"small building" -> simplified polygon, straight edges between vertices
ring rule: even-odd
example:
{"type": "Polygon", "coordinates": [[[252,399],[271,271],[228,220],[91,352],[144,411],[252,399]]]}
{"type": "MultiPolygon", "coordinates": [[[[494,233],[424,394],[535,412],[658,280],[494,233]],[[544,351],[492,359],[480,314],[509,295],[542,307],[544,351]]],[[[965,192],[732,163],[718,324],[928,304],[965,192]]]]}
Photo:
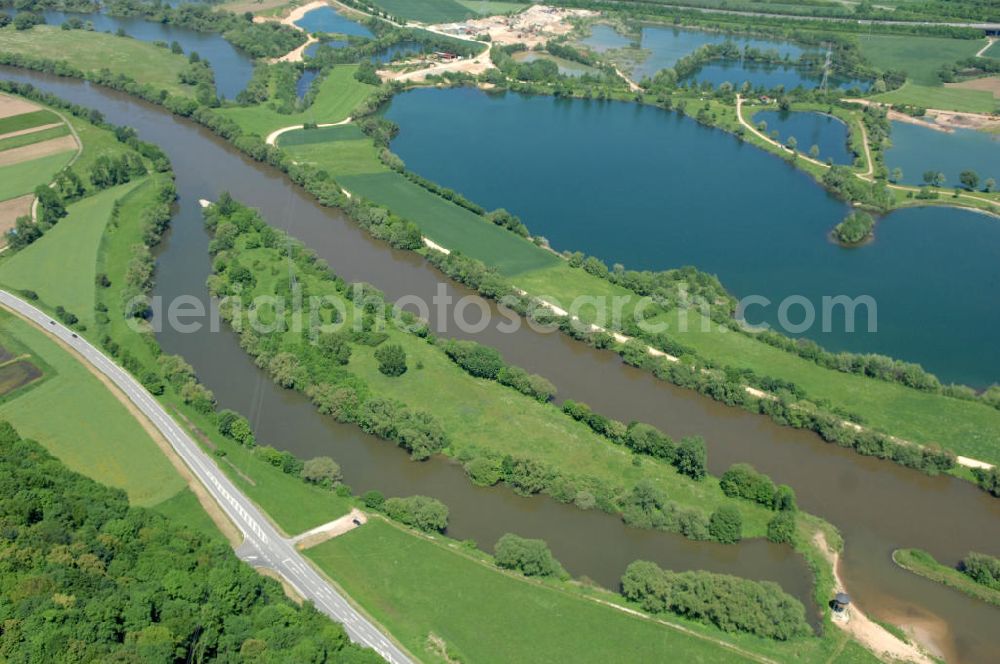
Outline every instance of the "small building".
{"type": "Polygon", "coordinates": [[[832,609],[836,612],[843,612],[847,608],[850,603],[850,598],[848,594],[840,592],[835,595],[835,597],[831,605],[832,609]]]}

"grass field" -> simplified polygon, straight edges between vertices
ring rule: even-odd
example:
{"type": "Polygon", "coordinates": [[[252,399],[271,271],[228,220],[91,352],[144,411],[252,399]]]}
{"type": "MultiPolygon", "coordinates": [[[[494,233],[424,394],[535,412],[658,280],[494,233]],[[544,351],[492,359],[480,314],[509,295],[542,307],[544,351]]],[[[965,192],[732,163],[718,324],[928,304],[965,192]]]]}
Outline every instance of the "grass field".
{"type": "Polygon", "coordinates": [[[94,72],[107,68],[114,73],[124,74],[142,83],[148,83],[159,89],[166,89],[169,93],[193,96],[193,87],[179,83],[178,75],[187,67],[187,59],[182,55],[174,54],[168,49],[127,37],[118,37],[104,33],[81,30],[62,30],[57,26],[40,25],[26,31],[17,31],[11,26],[0,30],[0,52],[18,53],[38,58],[62,60],[83,71],[94,72]]]}
{"type": "MultiPolygon", "coordinates": [[[[426,662],[595,662],[682,661],[686,664],[753,661],[719,643],[726,642],[779,661],[825,662],[836,652],[836,662],[846,664],[877,661],[835,628],[824,638],[804,638],[785,645],[745,636],[736,636],[670,617],[670,622],[684,627],[689,633],[635,616],[589,599],[574,585],[551,582],[543,584],[497,571],[486,557],[463,551],[443,538],[427,538],[407,532],[376,518],[366,525],[308,550],[306,554],[415,656],[426,662]]],[[[618,598],[608,593],[592,591],[600,599],[618,602],[618,598]]]]}
{"type": "Polygon", "coordinates": [[[304,123],[329,123],[338,122],[346,118],[375,88],[370,85],[357,81],[353,75],[357,68],[356,65],[335,66],[324,79],[312,105],[302,113],[294,114],[282,114],[278,113],[265,104],[251,107],[237,107],[218,109],[218,113],[235,121],[245,132],[265,137],[272,131],[281,128],[304,123]]]}
{"type": "Polygon", "coordinates": [[[206,536],[223,540],[222,534],[208,515],[190,488],[186,487],[175,495],[153,506],[152,510],[162,515],[188,527],[206,536]]]}
{"type": "Polygon", "coordinates": [[[38,293],[41,300],[50,306],[62,306],[79,317],[90,329],[94,324],[95,280],[98,248],[116,200],[145,183],[145,179],[106,190],[69,206],[69,214],[39,240],[0,263],[0,283],[10,289],[31,289],[38,293]]]}
{"type": "MultiPolygon", "coordinates": [[[[469,446],[541,461],[567,475],[597,478],[625,493],[643,479],[655,482],[674,501],[709,512],[726,503],[741,510],[746,537],[763,537],[773,512],[750,502],[729,500],[721,491],[715,478],[698,483],[677,472],[671,465],[648,458],[641,459],[637,466],[632,452],[594,433],[587,425],[572,420],[553,404],[539,402],[497,382],[473,377],[449,359],[441,349],[416,336],[393,328],[386,330],[390,342],[402,345],[406,352],[409,370],[400,377],[388,378],[379,371],[372,347],[356,343],[346,369],[363,380],[375,394],[400,400],[413,408],[433,414],[448,433],[453,453],[458,454],[469,446]]],[[[245,240],[232,253],[244,265],[258,265],[253,294],[272,293],[284,265],[286,260],[275,250],[267,248],[243,249],[245,240]]],[[[299,275],[309,294],[336,295],[332,281],[321,282],[310,275],[299,275]]],[[[345,302],[346,320],[352,320],[359,315],[351,304],[345,302]]],[[[285,340],[292,345],[298,340],[297,332],[288,331],[285,340]]]]}
{"type": "Polygon", "coordinates": [[[55,175],[66,166],[75,154],[74,149],[57,154],[50,155],[29,161],[0,167],[0,201],[5,200],[33,192],[37,185],[51,182],[55,175]]]}
{"type": "Polygon", "coordinates": [[[36,328],[4,310],[0,312],[0,343],[9,349],[11,345],[19,345],[50,367],[54,375],[33,389],[0,406],[0,418],[9,420],[24,437],[34,439],[74,470],[104,484],[126,490],[133,505],[153,506],[175,495],[185,487],[184,481],[138,422],[105,386],[69,353],[36,328]]]}
{"type": "Polygon", "coordinates": [[[920,549],[897,549],[892,555],[894,561],[900,566],[907,570],[936,582],[944,584],[976,599],[1000,607],[1000,592],[978,583],[965,574],[958,570],[940,563],[930,554],[920,549]]]}
{"type": "Polygon", "coordinates": [[[372,0],[372,4],[394,16],[408,20],[431,24],[458,21],[477,15],[479,12],[455,0],[421,0],[417,3],[413,0],[372,0]]]}
{"type": "Polygon", "coordinates": [[[942,65],[949,64],[974,55],[984,44],[983,40],[966,40],[932,37],[873,35],[859,37],[860,48],[863,56],[877,68],[881,70],[901,70],[907,72],[909,79],[914,83],[933,86],[941,83],[937,73],[942,65]]]}
{"type": "Polygon", "coordinates": [[[65,124],[60,126],[20,135],[0,140],[0,151],[26,146],[67,135],[69,131],[65,124]]]}
{"type": "Polygon", "coordinates": [[[1000,102],[989,92],[981,90],[973,90],[950,87],[919,85],[908,81],[899,89],[886,93],[875,95],[872,99],[895,104],[907,104],[929,108],[979,113],[991,113],[1000,108],[1000,102]]]}
{"type": "Polygon", "coordinates": [[[317,130],[304,130],[283,135],[278,143],[299,161],[314,163],[330,172],[339,183],[352,192],[385,206],[410,219],[419,226],[425,235],[441,245],[497,266],[505,274],[512,275],[557,264],[559,259],[543,249],[426,190],[383,165],[378,159],[371,141],[356,126],[347,125],[317,130]]]}
{"type": "Polygon", "coordinates": [[[57,123],[62,121],[57,115],[51,111],[46,109],[42,109],[36,111],[0,118],[0,135],[44,125],[57,123]]]}

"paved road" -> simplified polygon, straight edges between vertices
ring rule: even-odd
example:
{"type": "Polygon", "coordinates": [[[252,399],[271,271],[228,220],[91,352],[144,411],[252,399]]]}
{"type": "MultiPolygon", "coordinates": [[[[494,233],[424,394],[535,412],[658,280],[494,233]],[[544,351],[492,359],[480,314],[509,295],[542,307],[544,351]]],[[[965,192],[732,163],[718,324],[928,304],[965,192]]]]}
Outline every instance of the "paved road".
{"type": "Polygon", "coordinates": [[[0,290],[0,304],[32,321],[46,332],[68,344],[89,363],[111,380],[160,431],[197,478],[244,535],[245,540],[237,550],[239,557],[254,566],[272,569],[281,575],[300,595],[314,603],[316,608],[343,625],[352,640],[373,649],[389,662],[395,664],[408,664],[412,661],[385,635],[360,614],[327,582],[318,574],[288,540],[283,538],[255,505],[232,484],[211,459],[169,415],[141,384],[98,349],[35,307],[8,292],[0,290]]]}

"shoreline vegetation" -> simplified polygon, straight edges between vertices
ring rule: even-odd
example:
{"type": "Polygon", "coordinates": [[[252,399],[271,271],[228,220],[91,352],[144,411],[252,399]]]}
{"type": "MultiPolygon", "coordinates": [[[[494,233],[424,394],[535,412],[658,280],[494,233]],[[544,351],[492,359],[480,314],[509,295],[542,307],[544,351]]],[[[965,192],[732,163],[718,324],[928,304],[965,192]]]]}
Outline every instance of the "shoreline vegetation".
{"type": "Polygon", "coordinates": [[[942,564],[927,552],[919,549],[896,549],[892,554],[893,561],[902,568],[928,579],[955,589],[975,599],[1000,607],[1000,560],[980,554],[970,554],[959,566],[966,571],[942,564]],[[969,573],[969,568],[978,564],[978,568],[987,569],[976,577],[969,573]]]}
{"type": "MultiPolygon", "coordinates": [[[[914,427],[912,418],[902,419],[885,410],[869,412],[862,417],[855,413],[850,419],[875,420],[866,422],[865,426],[884,431],[892,431],[895,435],[891,437],[875,437],[874,446],[867,442],[862,447],[868,453],[887,458],[899,456],[906,459],[905,449],[911,447],[920,455],[922,449],[900,442],[906,440],[924,446],[938,442],[955,451],[963,457],[972,460],[972,465],[983,466],[973,470],[979,475],[978,482],[986,489],[997,484],[996,471],[985,468],[989,463],[977,464],[976,459],[996,460],[1000,457],[993,448],[995,444],[980,440],[984,433],[993,429],[987,425],[979,426],[972,435],[954,435],[965,428],[966,424],[959,424],[957,431],[952,425],[962,422],[966,423],[988,417],[983,413],[976,414],[968,410],[972,405],[968,400],[978,396],[969,390],[948,387],[941,396],[951,402],[939,407],[922,406],[921,410],[941,413],[959,410],[968,411],[960,416],[952,412],[940,423],[924,419],[921,427],[914,427]],[[899,446],[902,452],[896,453],[895,448],[899,446]],[[946,421],[952,422],[947,426],[941,426],[946,421]]],[[[86,74],[61,65],[34,61],[18,61],[21,65],[67,75],[81,77],[140,96],[148,100],[163,104],[174,113],[193,118],[233,142],[239,148],[254,158],[282,168],[295,181],[308,186],[308,175],[294,165],[287,163],[283,151],[267,146],[259,136],[246,135],[236,122],[221,119],[212,109],[202,107],[192,100],[169,96],[164,99],[148,86],[141,86],[131,81],[86,74]]],[[[710,357],[724,350],[721,357],[740,358],[739,363],[745,365],[745,359],[762,356],[759,348],[746,353],[756,343],[747,337],[748,348],[742,341],[732,348],[735,335],[728,335],[727,343],[719,347],[719,335],[708,344],[709,339],[704,335],[688,336],[686,340],[698,342],[702,352],[708,352],[710,357]],[[744,346],[736,356],[730,353],[738,346],[744,346]]],[[[827,398],[835,403],[844,399],[846,393],[838,390],[831,392],[829,387],[847,377],[824,369],[822,377],[818,374],[808,382],[819,397],[824,391],[830,394],[827,398]]],[[[798,353],[803,353],[802,348],[791,346],[786,348],[778,342],[778,355],[768,355],[767,364],[773,367],[776,360],[785,375],[798,376],[793,385],[813,371],[800,366],[794,367],[779,355],[790,355],[786,350],[796,349],[798,353]]],[[[331,196],[325,185],[321,191],[312,191],[322,203],[342,206],[350,212],[352,203],[344,196],[331,196]]],[[[394,88],[378,93],[373,101],[363,104],[357,115],[362,118],[366,113],[370,113],[393,94],[394,88]]],[[[777,421],[820,430],[819,422],[794,424],[802,419],[797,416],[789,420],[787,415],[782,415],[777,421]]],[[[873,401],[869,398],[855,403],[852,409],[868,410],[873,401]]],[[[967,471],[955,473],[962,478],[972,479],[967,471]]],[[[591,281],[591,285],[599,292],[607,289],[591,281]]],[[[847,437],[852,447],[856,446],[853,434],[847,437]]],[[[745,405],[745,398],[729,405],[745,405]]],[[[809,354],[802,357],[815,357],[815,351],[809,349],[809,354]]],[[[857,393],[872,392],[870,386],[857,393]]],[[[851,428],[841,428],[841,436],[851,428]]],[[[377,237],[388,239],[386,235],[377,233],[377,237]]],[[[770,338],[760,337],[757,339],[771,342],[770,338]]],[[[413,249],[417,246],[396,245],[413,249]]],[[[915,461],[909,460],[905,465],[913,465],[915,461]]],[[[654,342],[654,346],[661,344],[661,340],[654,342]]],[[[361,224],[372,230],[371,225],[361,224]]],[[[553,273],[552,277],[564,278],[553,273]]],[[[656,367],[648,367],[656,371],[656,367]]]]}

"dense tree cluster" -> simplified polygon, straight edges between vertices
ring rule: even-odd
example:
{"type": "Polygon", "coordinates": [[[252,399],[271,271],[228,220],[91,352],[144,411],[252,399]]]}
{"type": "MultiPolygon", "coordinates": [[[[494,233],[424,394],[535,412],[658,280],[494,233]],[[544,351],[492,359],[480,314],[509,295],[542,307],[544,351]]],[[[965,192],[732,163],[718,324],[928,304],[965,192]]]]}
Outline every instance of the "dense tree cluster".
{"type": "Polygon", "coordinates": [[[962,561],[960,567],[962,572],[978,583],[994,590],[1000,591],[1000,559],[985,554],[970,552],[962,561]]]}
{"type": "Polygon", "coordinates": [[[786,485],[775,486],[774,482],[766,475],[757,471],[750,464],[738,463],[731,466],[720,478],[720,487],[726,495],[752,501],[776,510],[787,511],[792,511],[796,509],[795,495],[793,489],[786,485]]]}
{"type": "Polygon", "coordinates": [[[625,500],[623,508],[623,520],[628,524],[636,527],[678,532],[691,539],[698,540],[708,540],[713,538],[709,526],[709,516],[694,508],[686,508],[669,499],[667,493],[649,481],[644,480],[637,484],[625,500]]]}
{"type": "Polygon", "coordinates": [[[758,582],[732,576],[701,571],[689,572],[675,572],[659,568],[654,562],[636,561],[629,565],[622,579],[622,593],[627,599],[639,603],[643,609],[652,613],[672,613],[697,621],[711,624],[727,632],[744,632],[767,638],[785,641],[812,633],[805,620],[805,609],[799,601],[785,593],[773,582],[758,582]]]}
{"type": "Polygon", "coordinates": [[[523,369],[506,363],[497,349],[473,341],[451,340],[441,340],[436,343],[452,360],[470,374],[476,377],[494,380],[542,402],[548,402],[556,393],[556,387],[545,378],[536,374],[530,374],[523,369]]]}
{"type": "Polygon", "coordinates": [[[506,569],[516,570],[527,576],[538,576],[547,577],[552,576],[563,577],[568,576],[559,562],[555,559],[544,540],[524,538],[508,533],[501,537],[495,545],[494,554],[494,559],[497,566],[506,569]]]}
{"type": "Polygon", "coordinates": [[[841,242],[848,245],[859,244],[871,236],[875,225],[875,221],[871,215],[863,211],[851,211],[846,218],[836,225],[833,231],[834,236],[841,242]]]}
{"type": "Polygon", "coordinates": [[[403,498],[395,497],[386,499],[381,508],[389,518],[409,526],[428,532],[444,532],[447,527],[449,511],[446,505],[434,498],[417,495],[403,498]]]}
{"type": "Polygon", "coordinates": [[[285,598],[279,585],[240,562],[222,539],[208,538],[151,511],[130,507],[123,492],[104,487],[69,470],[32,441],[21,440],[8,423],[0,423],[0,529],[4,533],[0,562],[0,610],[4,627],[0,635],[0,655],[5,659],[38,663],[54,661],[235,662],[378,662],[380,657],[351,643],[342,627],[308,605],[300,607],[285,598]]]}

